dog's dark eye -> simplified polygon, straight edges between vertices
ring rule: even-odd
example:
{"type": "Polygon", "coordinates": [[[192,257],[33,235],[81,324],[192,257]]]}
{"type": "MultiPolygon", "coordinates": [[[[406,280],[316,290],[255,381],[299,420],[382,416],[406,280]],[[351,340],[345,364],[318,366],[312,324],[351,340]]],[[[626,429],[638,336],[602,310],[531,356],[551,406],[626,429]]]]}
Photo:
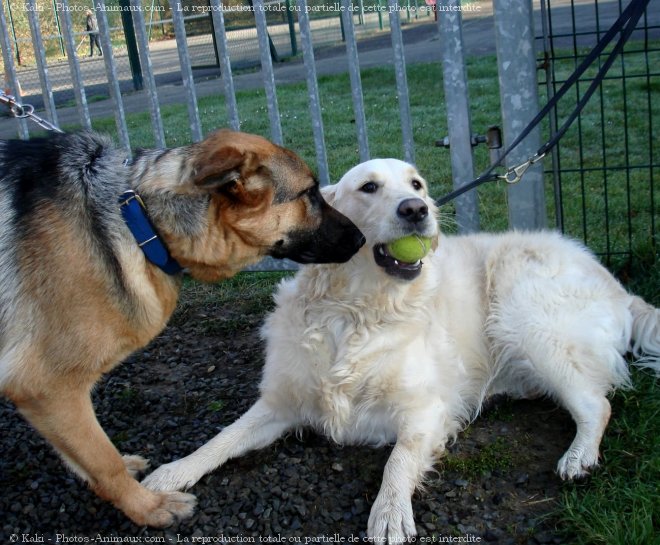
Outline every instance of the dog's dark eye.
{"type": "Polygon", "coordinates": [[[365,193],[374,193],[378,190],[378,185],[374,182],[369,181],[371,182],[367,182],[361,186],[359,190],[365,193]]]}
{"type": "Polygon", "coordinates": [[[411,183],[414,190],[418,191],[422,189],[423,188],[423,184],[419,180],[413,179],[411,183]]]}
{"type": "Polygon", "coordinates": [[[313,206],[321,205],[322,198],[318,186],[313,186],[306,191],[305,194],[313,206]]]}
{"type": "Polygon", "coordinates": [[[240,192],[239,187],[237,181],[231,181],[226,183],[219,188],[217,192],[229,197],[234,198],[238,197],[240,192]]]}

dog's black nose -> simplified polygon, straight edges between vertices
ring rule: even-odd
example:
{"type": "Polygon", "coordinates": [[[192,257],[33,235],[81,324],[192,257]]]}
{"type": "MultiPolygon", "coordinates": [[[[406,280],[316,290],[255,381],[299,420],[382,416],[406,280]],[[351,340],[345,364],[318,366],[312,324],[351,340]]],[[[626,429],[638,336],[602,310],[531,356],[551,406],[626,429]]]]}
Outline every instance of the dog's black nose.
{"type": "Polygon", "coordinates": [[[428,206],[421,198],[410,198],[402,201],[399,205],[397,210],[397,214],[399,217],[412,223],[417,223],[425,219],[428,215],[428,206]]]}

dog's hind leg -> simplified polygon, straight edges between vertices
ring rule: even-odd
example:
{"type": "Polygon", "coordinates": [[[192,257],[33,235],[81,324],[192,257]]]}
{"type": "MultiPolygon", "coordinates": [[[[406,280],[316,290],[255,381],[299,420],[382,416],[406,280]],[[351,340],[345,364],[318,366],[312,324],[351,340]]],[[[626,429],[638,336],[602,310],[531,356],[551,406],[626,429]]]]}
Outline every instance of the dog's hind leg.
{"type": "Polygon", "coordinates": [[[179,460],[160,466],[143,481],[144,485],[153,490],[178,490],[190,488],[204,475],[214,470],[232,458],[238,457],[249,451],[265,447],[279,438],[288,430],[296,426],[296,422],[281,416],[264,401],[260,399],[239,419],[194,452],[179,460]]]}
{"type": "Polygon", "coordinates": [[[510,362],[506,365],[521,367],[518,371],[511,374],[509,378],[513,394],[520,388],[520,384],[527,383],[531,390],[549,395],[570,413],[576,425],[576,434],[569,448],[558,462],[557,471],[562,479],[580,478],[589,474],[589,470],[598,465],[600,443],[610,417],[611,409],[605,393],[613,387],[614,379],[606,374],[596,372],[603,364],[604,354],[600,354],[600,358],[587,347],[560,341],[555,338],[553,343],[548,342],[541,345],[540,350],[531,350],[527,353],[531,356],[527,362],[510,362]]]}
{"type": "Polygon", "coordinates": [[[122,458],[97,422],[89,394],[86,389],[72,390],[70,385],[60,387],[50,383],[48,391],[37,394],[28,394],[15,391],[11,397],[25,418],[52,444],[72,470],[87,482],[98,496],[111,502],[137,524],[159,527],[166,527],[178,520],[190,516],[194,510],[195,498],[191,494],[175,493],[157,493],[143,487],[133,478],[127,469],[127,464],[133,468],[135,460],[126,460],[122,458]]]}
{"type": "MultiPolygon", "coordinates": [[[[526,273],[517,279],[513,290],[498,295],[488,327],[488,333],[496,348],[495,354],[499,357],[499,373],[506,378],[507,392],[515,394],[525,390],[551,396],[571,414],[577,428],[574,440],[558,463],[557,471],[564,480],[587,476],[591,468],[598,464],[600,443],[611,414],[611,408],[606,396],[616,388],[629,384],[628,366],[622,355],[628,344],[633,319],[628,308],[630,297],[605,271],[589,261],[581,263],[579,254],[574,264],[568,264],[568,259],[546,268],[528,263],[526,273]]],[[[551,253],[547,261],[551,264],[553,257],[551,253]]],[[[540,264],[545,261],[537,254],[540,264]]]]}
{"type": "Polygon", "coordinates": [[[570,413],[577,426],[575,438],[566,452],[558,462],[557,471],[562,479],[571,479],[584,477],[589,474],[589,470],[598,465],[600,443],[611,414],[611,408],[607,399],[604,395],[584,389],[561,393],[558,397],[559,401],[570,413]]]}

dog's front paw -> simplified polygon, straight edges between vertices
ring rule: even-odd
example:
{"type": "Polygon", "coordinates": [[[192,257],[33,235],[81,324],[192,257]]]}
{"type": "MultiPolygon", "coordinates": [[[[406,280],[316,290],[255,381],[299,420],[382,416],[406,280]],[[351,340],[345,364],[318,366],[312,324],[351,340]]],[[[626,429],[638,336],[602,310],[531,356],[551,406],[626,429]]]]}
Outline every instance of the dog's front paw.
{"type": "Polygon", "coordinates": [[[368,523],[368,533],[369,537],[374,539],[374,542],[394,544],[410,542],[413,537],[417,535],[412,508],[412,504],[409,498],[404,498],[394,497],[386,500],[381,492],[377,498],[372,508],[368,523]]]}
{"type": "Polygon", "coordinates": [[[140,474],[144,472],[149,466],[149,460],[137,455],[123,455],[122,458],[125,466],[130,475],[135,478],[140,474]]]}
{"type": "Polygon", "coordinates": [[[198,473],[195,467],[184,458],[161,466],[145,478],[141,483],[150,490],[159,491],[164,491],[185,490],[191,487],[203,476],[204,472],[198,473]]]}
{"type": "Polygon", "coordinates": [[[179,492],[153,492],[139,486],[136,482],[132,481],[136,485],[135,494],[128,494],[115,503],[121,509],[139,526],[149,526],[159,528],[165,528],[176,524],[180,521],[190,517],[194,512],[196,504],[196,497],[190,494],[179,492]]]}
{"type": "Polygon", "coordinates": [[[144,525],[162,528],[171,526],[184,519],[188,518],[193,514],[196,503],[196,497],[190,494],[179,492],[162,492],[158,494],[159,502],[155,508],[145,515],[143,523],[144,525]]]}

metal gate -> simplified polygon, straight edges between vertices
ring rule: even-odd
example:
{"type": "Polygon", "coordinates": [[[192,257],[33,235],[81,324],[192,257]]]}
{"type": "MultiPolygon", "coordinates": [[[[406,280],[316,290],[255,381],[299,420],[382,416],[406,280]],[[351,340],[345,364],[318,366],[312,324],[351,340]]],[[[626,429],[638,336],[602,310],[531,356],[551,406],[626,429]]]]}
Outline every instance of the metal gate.
{"type": "MultiPolygon", "coordinates": [[[[524,183],[507,188],[509,225],[520,229],[538,228],[553,222],[564,232],[581,239],[610,262],[657,249],[659,153],[660,106],[656,97],[660,91],[660,0],[653,0],[625,51],[593,99],[543,167],[528,170],[524,183]]],[[[437,0],[437,47],[442,53],[440,61],[454,186],[469,182],[476,174],[472,159],[473,141],[462,35],[465,30],[461,10],[474,5],[485,12],[470,19],[471,23],[492,17],[499,75],[499,90],[505,146],[538,111],[538,103],[547,100],[621,11],[623,0],[493,0],[491,11],[489,2],[437,0]],[[537,44],[534,48],[534,20],[537,44]]],[[[131,7],[146,90],[143,99],[151,114],[155,145],[166,145],[159,105],[159,74],[152,66],[152,58],[166,52],[168,68],[183,84],[180,94],[187,104],[192,140],[201,140],[202,134],[190,49],[194,49],[196,36],[188,37],[184,10],[171,10],[171,20],[157,18],[149,7],[162,5],[156,0],[120,0],[131,7]],[[177,45],[161,53],[159,44],[149,42],[149,28],[172,23],[177,45]]],[[[112,9],[119,0],[96,0],[101,43],[107,54],[101,59],[77,59],[76,51],[85,41],[85,33],[75,32],[80,26],[65,9],[61,14],[62,32],[53,43],[67,51],[67,63],[81,127],[91,127],[84,75],[91,64],[103,65],[113,105],[103,109],[115,113],[118,138],[125,148],[131,148],[123,106],[121,69],[122,49],[113,46],[113,29],[119,24],[112,9]]],[[[368,0],[379,9],[370,16],[380,26],[389,24],[398,111],[388,111],[387,116],[400,119],[403,159],[414,162],[427,153],[415,139],[401,26],[408,6],[427,5],[419,0],[368,0]]],[[[330,180],[314,50],[318,31],[313,6],[326,0],[290,0],[297,13],[297,46],[302,53],[319,179],[326,183],[330,180]]],[[[5,72],[11,88],[20,90],[19,79],[28,80],[15,69],[13,56],[18,45],[32,43],[34,52],[39,52],[34,86],[44,99],[47,117],[57,121],[53,74],[60,64],[47,66],[44,42],[36,18],[44,19],[39,0],[25,0],[25,16],[32,29],[25,42],[11,39],[4,11],[0,9],[0,34],[5,72]]],[[[367,6],[363,1],[342,0],[332,4],[341,9],[333,19],[344,40],[354,114],[354,127],[359,160],[371,157],[355,30],[362,19],[355,6],[367,6]]],[[[259,54],[271,139],[283,142],[272,59],[269,53],[268,0],[253,0],[255,25],[251,46],[259,54]]],[[[222,0],[195,0],[210,9],[214,33],[204,38],[215,45],[222,70],[218,90],[225,94],[226,126],[240,128],[233,82],[231,44],[234,37],[226,28],[222,0]]],[[[540,144],[541,134],[551,133],[576,102],[565,98],[545,129],[525,140],[511,157],[511,167],[532,155],[540,144]]],[[[456,200],[456,219],[460,230],[479,230],[478,195],[474,192],[456,200]]],[[[29,135],[24,121],[17,125],[22,138],[29,135]]],[[[576,101],[585,85],[584,80],[574,91],[576,101]]]]}
{"type": "MultiPolygon", "coordinates": [[[[658,195],[660,188],[660,54],[658,3],[652,1],[624,51],[611,69],[598,91],[557,147],[551,163],[546,160],[546,175],[551,176],[555,203],[555,219],[557,227],[576,238],[582,239],[611,265],[616,266],[628,260],[634,255],[655,252],[658,244],[658,195]]],[[[621,11],[622,3],[596,1],[581,4],[559,0],[541,0],[542,16],[542,30],[538,39],[543,41],[540,76],[542,90],[549,98],[553,94],[611,24],[621,11]]],[[[574,98],[554,111],[549,128],[551,133],[577,101],[590,82],[588,78],[578,84],[572,92],[574,98]]]]}

